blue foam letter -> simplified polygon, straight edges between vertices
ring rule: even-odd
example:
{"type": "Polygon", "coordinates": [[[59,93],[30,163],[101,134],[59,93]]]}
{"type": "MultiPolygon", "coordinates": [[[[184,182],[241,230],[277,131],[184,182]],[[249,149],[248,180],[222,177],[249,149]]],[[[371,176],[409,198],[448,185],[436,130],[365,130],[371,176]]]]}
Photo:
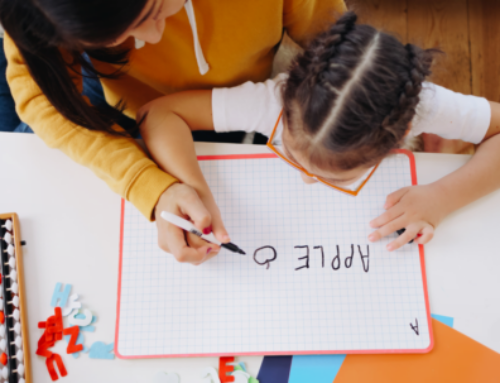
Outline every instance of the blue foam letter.
{"type": "Polygon", "coordinates": [[[58,282],[55,287],[51,302],[51,306],[54,307],[65,307],[66,305],[71,291],[72,285],[68,284],[66,284],[63,291],[61,291],[62,284],[58,282]],[[59,305],[58,303],[59,300],[59,305]]]}

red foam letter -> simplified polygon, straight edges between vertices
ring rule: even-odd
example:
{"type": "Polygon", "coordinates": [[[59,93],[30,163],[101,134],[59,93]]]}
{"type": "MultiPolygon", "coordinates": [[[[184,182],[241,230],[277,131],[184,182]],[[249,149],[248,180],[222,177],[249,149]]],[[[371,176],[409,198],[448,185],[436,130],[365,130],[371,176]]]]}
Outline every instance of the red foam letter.
{"type": "Polygon", "coordinates": [[[219,375],[221,382],[221,383],[225,383],[234,382],[234,376],[228,375],[228,373],[230,373],[234,371],[234,366],[229,365],[226,363],[230,363],[234,362],[234,357],[220,357],[219,368],[219,375]]]}
{"type": "Polygon", "coordinates": [[[63,334],[66,335],[71,335],[67,348],[67,353],[70,354],[77,352],[79,352],[83,350],[83,344],[81,344],[77,345],[76,343],[78,338],[79,332],[79,327],[77,326],[72,326],[74,327],[70,327],[63,330],[63,334]]]}
{"type": "Polygon", "coordinates": [[[57,372],[54,365],[54,361],[56,363],[59,370],[61,376],[63,377],[67,375],[67,372],[61,358],[58,354],[52,354],[48,359],[47,357],[46,362],[47,368],[51,377],[53,381],[58,380],[59,376],[58,378],[57,372]]]}

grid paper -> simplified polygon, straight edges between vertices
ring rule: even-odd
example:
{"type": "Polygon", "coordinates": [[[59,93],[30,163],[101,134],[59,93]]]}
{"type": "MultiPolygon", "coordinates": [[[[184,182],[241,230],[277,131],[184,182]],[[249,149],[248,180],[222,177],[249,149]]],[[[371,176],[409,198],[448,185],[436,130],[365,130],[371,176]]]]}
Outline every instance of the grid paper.
{"type": "Polygon", "coordinates": [[[246,251],[247,256],[237,255],[223,249],[217,257],[199,266],[177,263],[173,256],[158,250],[156,225],[148,222],[130,203],[125,203],[121,281],[117,335],[117,354],[123,357],[168,356],[223,354],[280,354],[338,352],[417,352],[426,350],[431,344],[422,271],[418,246],[412,243],[391,254],[384,248],[397,234],[375,243],[368,243],[367,236],[371,231],[368,222],[383,212],[383,205],[388,194],[411,183],[410,161],[406,154],[396,154],[385,159],[357,197],[345,195],[320,184],[305,185],[295,170],[276,158],[203,160],[200,165],[221,211],[224,222],[233,242],[246,251]],[[254,251],[263,246],[272,246],[278,255],[274,261],[265,263],[274,256],[271,249],[260,250],[254,258],[254,251]],[[309,268],[305,267],[307,248],[294,246],[309,246],[309,268]],[[409,323],[415,325],[418,319],[418,336],[409,323]],[[369,245],[369,262],[359,254],[366,254],[369,245]],[[323,246],[324,262],[320,250],[317,246],[323,246]],[[353,248],[354,256],[349,260],[353,248]]]}

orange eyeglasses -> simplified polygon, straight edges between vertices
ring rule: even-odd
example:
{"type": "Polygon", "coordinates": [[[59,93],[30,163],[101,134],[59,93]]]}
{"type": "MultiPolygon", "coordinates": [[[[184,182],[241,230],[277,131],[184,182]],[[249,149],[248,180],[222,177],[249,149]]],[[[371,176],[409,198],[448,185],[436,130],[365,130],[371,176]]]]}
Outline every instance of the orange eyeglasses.
{"type": "Polygon", "coordinates": [[[335,185],[323,179],[319,176],[310,173],[305,169],[296,163],[287,158],[285,154],[278,148],[272,144],[278,126],[283,114],[283,111],[281,111],[277,121],[271,135],[268,140],[267,145],[280,159],[284,161],[291,166],[305,174],[307,176],[316,180],[321,183],[338,191],[343,192],[352,196],[357,196],[358,194],[371,177],[375,171],[378,167],[380,163],[373,167],[373,168],[366,177],[360,185],[354,190],[346,189],[335,185]]]}

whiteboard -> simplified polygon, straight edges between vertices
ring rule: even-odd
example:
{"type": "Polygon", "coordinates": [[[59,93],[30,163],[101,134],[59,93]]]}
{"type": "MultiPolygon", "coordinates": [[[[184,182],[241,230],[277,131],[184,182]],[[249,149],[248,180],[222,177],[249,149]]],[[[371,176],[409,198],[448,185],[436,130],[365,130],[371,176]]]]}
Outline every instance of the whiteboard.
{"type": "Polygon", "coordinates": [[[390,253],[384,248],[397,234],[371,244],[366,238],[372,230],[367,223],[384,211],[382,207],[388,194],[416,182],[413,155],[402,150],[384,160],[357,197],[346,195],[320,184],[305,185],[296,171],[273,155],[210,156],[199,157],[200,165],[219,207],[232,241],[248,253],[245,257],[223,250],[215,258],[199,266],[178,263],[172,256],[158,249],[156,226],[148,221],[129,203],[123,202],[115,353],[123,358],[267,354],[378,353],[418,353],[430,351],[433,345],[425,278],[423,247],[409,243],[401,249],[390,253]]]}

